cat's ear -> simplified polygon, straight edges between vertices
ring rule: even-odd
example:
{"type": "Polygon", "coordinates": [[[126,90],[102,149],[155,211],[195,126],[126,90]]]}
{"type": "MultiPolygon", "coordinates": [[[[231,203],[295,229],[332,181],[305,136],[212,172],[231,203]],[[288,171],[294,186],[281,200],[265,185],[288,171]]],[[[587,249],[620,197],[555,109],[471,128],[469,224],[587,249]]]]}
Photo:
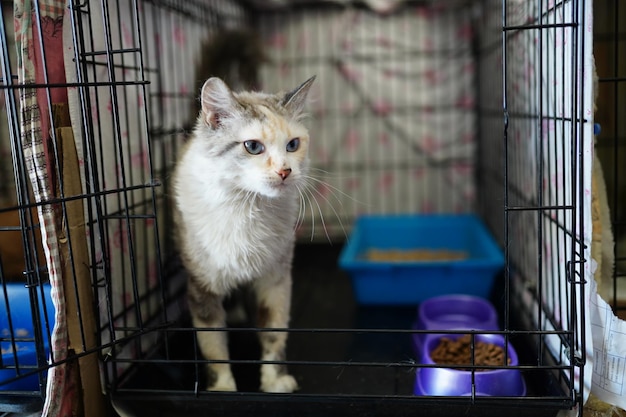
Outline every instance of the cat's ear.
{"type": "Polygon", "coordinates": [[[239,115],[240,106],[229,87],[219,78],[213,77],[206,81],[202,88],[201,94],[202,116],[207,124],[213,128],[217,128],[224,119],[233,117],[239,115]]]}
{"type": "Polygon", "coordinates": [[[301,114],[304,108],[309,90],[314,81],[316,77],[314,76],[307,80],[298,87],[292,91],[286,94],[281,101],[281,103],[292,115],[297,116],[301,114]]]}

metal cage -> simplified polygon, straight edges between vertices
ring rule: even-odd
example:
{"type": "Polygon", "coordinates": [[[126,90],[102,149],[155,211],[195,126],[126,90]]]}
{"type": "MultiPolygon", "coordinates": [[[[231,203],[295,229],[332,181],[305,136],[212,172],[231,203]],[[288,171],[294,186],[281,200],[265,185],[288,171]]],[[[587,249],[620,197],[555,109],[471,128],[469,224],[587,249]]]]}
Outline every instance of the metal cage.
{"type": "MultiPolygon", "coordinates": [[[[1,336],[0,410],[58,412],[76,407],[126,415],[203,415],[209,410],[231,416],[251,412],[270,415],[412,415],[419,409],[434,415],[556,415],[560,410],[576,408],[581,416],[587,378],[591,378],[587,296],[592,281],[591,170],[587,153],[594,149],[594,111],[602,127],[597,144],[605,169],[617,259],[609,285],[612,306],[621,313],[620,297],[623,182],[619,177],[623,130],[618,115],[624,88],[618,0],[611,2],[614,20],[592,32],[595,7],[587,0],[488,0],[435,2],[405,1],[392,11],[376,12],[360,2],[269,2],[228,0],[52,1],[2,2],[1,41],[3,108],[1,145],[0,183],[1,309],[7,318],[1,336]],[[178,149],[192,128],[198,91],[203,81],[203,59],[211,40],[231,31],[248,32],[248,42],[259,42],[264,53],[256,62],[220,55],[232,65],[226,73],[232,83],[242,82],[240,66],[257,65],[254,83],[267,90],[286,89],[313,70],[323,82],[312,105],[311,131],[320,130],[319,149],[313,151],[313,167],[325,183],[313,191],[318,201],[308,214],[295,254],[292,324],[290,332],[287,364],[303,388],[294,394],[266,394],[258,391],[258,333],[265,331],[247,322],[228,327],[231,358],[240,393],[204,392],[203,359],[197,347],[196,332],[216,329],[192,329],[185,304],[185,274],[173,247],[168,182],[178,149]],[[440,366],[421,364],[411,347],[414,330],[415,307],[359,306],[354,299],[349,278],[336,266],[340,249],[354,221],[362,212],[392,214],[402,212],[477,213],[502,247],[506,263],[489,298],[501,313],[500,330],[490,331],[518,349],[519,364],[511,367],[524,375],[527,393],[514,397],[484,396],[474,391],[462,396],[417,396],[414,392],[415,374],[421,369],[440,366]],[[600,98],[594,99],[592,59],[597,52],[600,98]],[[30,332],[14,324],[19,316],[29,322],[30,332]],[[19,350],[32,350],[32,357],[22,358],[19,350]]],[[[480,370],[469,365],[472,382],[480,370]]]]}

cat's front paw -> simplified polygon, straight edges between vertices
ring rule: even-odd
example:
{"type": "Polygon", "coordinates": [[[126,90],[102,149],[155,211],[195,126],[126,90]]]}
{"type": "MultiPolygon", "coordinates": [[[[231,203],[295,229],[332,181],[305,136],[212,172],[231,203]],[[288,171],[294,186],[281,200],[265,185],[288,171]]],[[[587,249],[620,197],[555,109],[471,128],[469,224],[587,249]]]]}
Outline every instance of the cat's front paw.
{"type": "Polygon", "coordinates": [[[207,391],[228,391],[232,392],[237,391],[236,383],[232,375],[228,374],[220,374],[217,379],[212,385],[207,388],[207,391]]]}
{"type": "Polygon", "coordinates": [[[271,393],[290,393],[295,391],[299,388],[297,383],[294,377],[288,374],[284,374],[271,379],[269,377],[263,381],[261,385],[261,391],[271,393]]]}

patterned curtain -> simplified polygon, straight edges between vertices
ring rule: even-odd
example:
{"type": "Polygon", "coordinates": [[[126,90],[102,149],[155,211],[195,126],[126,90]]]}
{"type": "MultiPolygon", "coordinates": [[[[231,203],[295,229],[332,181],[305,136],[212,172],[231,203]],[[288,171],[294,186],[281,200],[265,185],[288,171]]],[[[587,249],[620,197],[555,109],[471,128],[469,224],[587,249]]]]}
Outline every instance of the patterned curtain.
{"type": "MultiPolygon", "coordinates": [[[[53,200],[55,193],[55,182],[58,178],[54,154],[49,144],[56,140],[51,118],[51,103],[67,102],[66,88],[36,88],[39,84],[64,83],[63,56],[57,52],[62,48],[62,24],[65,5],[63,0],[15,0],[14,5],[14,17],[19,84],[27,86],[33,84],[32,88],[19,89],[21,141],[34,196],[36,203],[53,200]]],[[[39,220],[42,225],[41,232],[51,286],[51,293],[56,313],[50,353],[50,361],[54,363],[65,360],[68,354],[67,320],[57,234],[58,230],[54,205],[43,204],[38,207],[39,220]]],[[[68,390],[72,385],[67,364],[51,366],[48,376],[46,398],[42,416],[70,415],[75,400],[76,390],[68,390]]]]}

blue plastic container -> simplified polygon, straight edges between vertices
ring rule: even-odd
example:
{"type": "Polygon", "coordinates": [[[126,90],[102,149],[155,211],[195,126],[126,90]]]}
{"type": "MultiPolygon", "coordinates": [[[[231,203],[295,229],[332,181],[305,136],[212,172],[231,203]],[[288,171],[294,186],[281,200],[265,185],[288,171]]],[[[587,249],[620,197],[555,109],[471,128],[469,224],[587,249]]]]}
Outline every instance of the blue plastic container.
{"type": "Polygon", "coordinates": [[[482,222],[475,215],[399,215],[395,216],[365,216],[358,219],[348,242],[342,250],[338,264],[351,275],[357,301],[361,304],[395,304],[414,305],[432,297],[448,294],[465,294],[488,298],[495,278],[504,266],[504,258],[501,250],[482,222]],[[372,261],[367,259],[367,252],[372,249],[385,250],[438,250],[461,251],[468,255],[465,259],[449,261],[372,261]]]}
{"type": "MultiPolygon", "coordinates": [[[[37,373],[31,373],[41,364],[38,364],[29,291],[23,283],[6,283],[6,299],[1,285],[0,288],[0,346],[2,350],[2,363],[0,367],[0,391],[33,391],[39,389],[39,377],[37,373]],[[11,320],[11,327],[9,323],[9,311],[11,320]],[[7,309],[7,298],[9,307],[7,309]],[[13,333],[13,340],[10,339],[13,333]]],[[[55,309],[50,296],[50,286],[46,284],[43,288],[44,296],[38,295],[39,314],[41,319],[45,356],[48,357],[49,351],[48,331],[52,331],[54,324],[55,309]]]]}

